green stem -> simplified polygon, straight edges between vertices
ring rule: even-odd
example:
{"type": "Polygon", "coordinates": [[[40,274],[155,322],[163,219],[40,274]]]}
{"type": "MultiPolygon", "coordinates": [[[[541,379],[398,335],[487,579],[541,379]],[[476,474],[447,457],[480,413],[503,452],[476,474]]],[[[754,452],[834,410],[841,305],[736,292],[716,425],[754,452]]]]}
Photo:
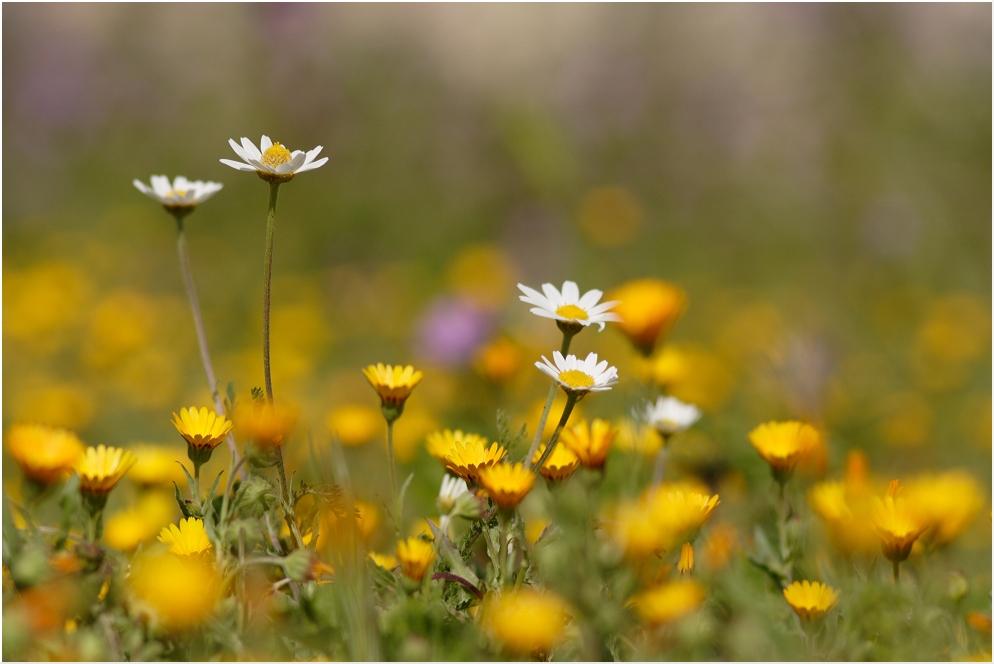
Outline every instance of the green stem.
{"type": "Polygon", "coordinates": [[[507,529],[507,519],[505,514],[499,514],[498,518],[499,530],[499,540],[498,544],[499,568],[500,578],[502,587],[506,587],[510,578],[508,567],[509,561],[508,551],[509,545],[509,539],[507,529]]]}
{"type": "Polygon", "coordinates": [[[387,441],[388,463],[390,474],[391,487],[394,505],[396,534],[398,541],[402,538],[402,507],[397,484],[394,451],[393,432],[394,420],[387,420],[387,441]]]}
{"type": "MultiPolygon", "coordinates": [[[[221,416],[225,412],[217,386],[217,382],[209,352],[205,328],[197,296],[190,263],[185,233],[184,220],[189,211],[171,210],[177,222],[177,247],[181,273],[193,317],[201,359],[214,404],[216,413],[221,416]]],[[[233,434],[229,433],[226,438],[226,442],[233,457],[237,461],[239,457],[233,434]]]]}
{"type": "Polygon", "coordinates": [[[892,566],[893,580],[896,585],[900,580],[900,562],[896,560],[892,561],[892,566]]]}
{"type": "Polygon", "coordinates": [[[577,393],[567,392],[567,401],[563,413],[555,431],[550,438],[542,455],[535,467],[536,472],[540,471],[544,464],[551,455],[554,450],[559,438],[578,399],[577,393]]]}
{"type": "Polygon", "coordinates": [[[266,240],[266,248],[264,270],[265,276],[263,302],[263,353],[265,384],[267,399],[271,404],[274,400],[271,374],[270,351],[270,319],[272,268],[276,212],[280,182],[270,182],[270,192],[267,221],[266,240]]]}
{"type": "MultiPolygon", "coordinates": [[[[530,469],[533,464],[533,460],[540,443],[541,439],[558,387],[558,382],[553,378],[547,397],[535,434],[534,438],[524,461],[525,467],[530,469]]],[[[561,347],[561,354],[565,357],[567,354],[574,334],[563,332],[563,341],[561,347]]]]}
{"type": "Polygon", "coordinates": [[[275,453],[280,479],[281,501],[283,505],[284,517],[294,541],[294,548],[300,549],[304,547],[302,536],[299,530],[295,517],[291,491],[287,479],[281,445],[275,445],[275,453]]]}
{"type": "Polygon", "coordinates": [[[661,447],[657,454],[654,471],[652,485],[653,488],[657,487],[663,480],[666,459],[668,454],[668,446],[669,436],[661,433],[662,441],[661,447]]]}

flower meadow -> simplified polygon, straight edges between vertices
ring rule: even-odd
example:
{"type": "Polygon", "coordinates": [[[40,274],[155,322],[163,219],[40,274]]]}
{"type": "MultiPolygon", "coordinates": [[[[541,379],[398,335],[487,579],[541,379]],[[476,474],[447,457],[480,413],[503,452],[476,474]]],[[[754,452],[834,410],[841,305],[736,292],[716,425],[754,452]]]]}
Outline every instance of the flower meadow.
{"type": "MultiPolygon", "coordinates": [[[[216,141],[213,161],[183,156],[186,174],[128,175],[115,190],[140,221],[157,227],[80,243],[81,264],[48,258],[66,238],[4,259],[3,659],[84,661],[991,661],[990,291],[941,284],[908,286],[894,266],[856,262],[843,283],[809,289],[783,282],[776,302],[658,260],[648,238],[642,248],[631,241],[645,212],[625,188],[605,186],[586,193],[580,215],[590,256],[563,259],[568,243],[541,245],[542,270],[519,270],[507,245],[445,238],[429,220],[405,220],[403,238],[390,238],[370,212],[369,228],[342,240],[328,260],[382,245],[401,255],[406,242],[429,254],[434,244],[446,274],[443,287],[394,257],[374,268],[344,262],[321,271],[296,262],[329,231],[294,227],[318,207],[301,200],[340,172],[318,132],[306,144],[285,143],[278,133],[216,141]],[[237,196],[239,235],[228,238],[213,228],[237,196]],[[219,295],[215,282],[252,285],[219,295]],[[146,277],[145,290],[122,282],[135,273],[146,277]],[[835,289],[862,300],[842,306],[835,289]],[[81,366],[64,379],[54,367],[81,366]]],[[[791,282],[791,270],[775,267],[765,278],[791,282]]],[[[540,156],[537,180],[557,170],[540,156]]]]}

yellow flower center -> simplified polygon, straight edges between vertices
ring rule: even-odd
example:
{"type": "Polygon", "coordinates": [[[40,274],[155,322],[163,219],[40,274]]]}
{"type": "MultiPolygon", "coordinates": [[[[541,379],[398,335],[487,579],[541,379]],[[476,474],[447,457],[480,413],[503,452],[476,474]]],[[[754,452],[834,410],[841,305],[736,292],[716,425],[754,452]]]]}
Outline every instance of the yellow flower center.
{"type": "Polygon", "coordinates": [[[173,190],[170,195],[176,197],[183,197],[187,194],[186,190],[173,190]]]}
{"type": "Polygon", "coordinates": [[[588,320],[588,315],[585,310],[575,305],[567,304],[568,305],[563,305],[557,308],[556,313],[558,315],[568,319],[579,320],[588,320]]]}
{"type": "Polygon", "coordinates": [[[564,384],[574,388],[587,388],[594,385],[594,379],[589,375],[579,370],[569,370],[559,373],[559,380],[564,384]]]}
{"type": "Polygon", "coordinates": [[[275,168],[291,160],[292,155],[290,151],[277,141],[273,145],[264,152],[261,158],[261,163],[269,167],[275,168]]]}

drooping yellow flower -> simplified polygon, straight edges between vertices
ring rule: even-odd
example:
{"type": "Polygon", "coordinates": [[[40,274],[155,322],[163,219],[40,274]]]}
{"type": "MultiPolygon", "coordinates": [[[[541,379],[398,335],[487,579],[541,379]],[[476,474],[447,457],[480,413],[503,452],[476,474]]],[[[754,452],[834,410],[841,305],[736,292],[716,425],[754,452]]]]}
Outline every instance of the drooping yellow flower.
{"type": "Polygon", "coordinates": [[[486,447],[484,439],[471,439],[464,442],[456,442],[451,450],[445,457],[445,465],[452,472],[469,482],[475,482],[479,480],[479,475],[481,470],[499,463],[506,454],[506,450],[495,442],[486,447]]]}
{"type": "Polygon", "coordinates": [[[342,445],[349,446],[355,446],[367,443],[374,439],[381,432],[382,422],[381,415],[373,408],[363,405],[352,404],[340,406],[333,410],[328,417],[327,423],[329,431],[337,436],[342,445]]]}
{"type": "Polygon", "coordinates": [[[261,446],[269,447],[282,445],[295,428],[299,412],[296,407],[285,404],[263,402],[239,406],[233,415],[235,431],[239,438],[248,439],[261,446]]]}
{"type": "Polygon", "coordinates": [[[406,576],[415,581],[421,581],[429,568],[433,564],[435,557],[435,550],[432,544],[418,537],[411,537],[396,543],[396,555],[406,576]]]}
{"type": "Polygon", "coordinates": [[[694,568],[694,550],[692,545],[688,542],[685,542],[681,548],[681,552],[678,564],[678,569],[681,574],[690,574],[694,568]]]}
{"type": "Polygon", "coordinates": [[[453,430],[446,429],[429,433],[426,440],[426,448],[430,455],[444,463],[446,456],[455,450],[456,443],[469,443],[473,441],[479,441],[485,448],[488,442],[485,437],[472,433],[466,433],[461,430],[453,430]]]}
{"type": "Polygon", "coordinates": [[[818,445],[820,435],[814,427],[798,421],[789,421],[785,422],[771,422],[761,425],[749,433],[749,440],[761,456],[771,467],[779,482],[790,476],[803,455],[810,449],[818,445]]]}
{"type": "Polygon", "coordinates": [[[493,593],[488,596],[483,606],[482,624],[506,649],[519,656],[545,656],[562,639],[569,615],[566,603],[551,592],[541,592],[528,587],[505,591],[499,595],[493,593]]]}
{"type": "Polygon", "coordinates": [[[655,625],[667,623],[677,620],[695,611],[704,601],[706,597],[704,590],[699,584],[691,580],[678,580],[655,587],[638,594],[632,600],[635,610],[640,619],[649,624],[655,625]]]}
{"type": "Polygon", "coordinates": [[[164,554],[141,556],[135,563],[128,584],[137,605],[152,613],[155,623],[170,631],[179,631],[199,624],[211,614],[219,596],[221,585],[221,580],[211,565],[195,558],[164,554]]]}
{"type": "Polygon", "coordinates": [[[571,425],[565,428],[561,434],[561,442],[567,447],[578,457],[580,464],[587,468],[598,469],[603,467],[608,453],[617,433],[608,420],[596,419],[589,423],[584,418],[571,425]]]}
{"type": "Polygon", "coordinates": [[[95,448],[91,447],[86,448],[84,454],[77,459],[74,469],[79,477],[81,490],[93,494],[105,494],[111,491],[135,463],[136,459],[132,453],[122,449],[100,445],[95,448]]]}
{"type": "Polygon", "coordinates": [[[183,482],[185,477],[181,467],[179,455],[175,454],[172,448],[159,445],[140,444],[131,449],[137,460],[129,474],[129,480],[145,488],[149,488],[157,486],[171,486],[173,482],[183,482]]]}
{"type": "Polygon", "coordinates": [[[382,568],[388,570],[393,570],[400,564],[394,555],[375,552],[370,552],[367,557],[374,562],[373,563],[382,568]]]}
{"type": "Polygon", "coordinates": [[[535,473],[528,469],[521,463],[513,464],[498,464],[481,469],[479,473],[479,483],[488,493],[493,501],[502,508],[512,509],[518,505],[534,485],[535,473]]]}
{"type": "Polygon", "coordinates": [[[883,500],[876,499],[872,517],[877,534],[882,544],[884,556],[894,563],[899,563],[907,558],[914,543],[928,527],[928,523],[914,509],[903,496],[899,495],[902,488],[897,481],[893,479],[883,500]]]}
{"type": "Polygon", "coordinates": [[[144,492],[135,506],[114,514],[107,520],[103,537],[106,544],[114,549],[127,552],[132,551],[141,543],[152,539],[171,521],[176,510],[176,502],[173,496],[166,492],[158,491],[144,492]]]}
{"type": "Polygon", "coordinates": [[[913,479],[906,484],[905,493],[911,511],[916,514],[930,527],[924,537],[930,542],[936,545],[947,544],[964,532],[985,504],[985,497],[977,481],[966,471],[950,471],[937,475],[928,475],[913,479]]]}
{"type": "Polygon", "coordinates": [[[83,453],[84,446],[74,433],[66,430],[31,424],[14,424],[7,432],[7,449],[26,477],[43,484],[50,484],[72,470],[74,464],[83,453]]]}
{"type": "MultiPolygon", "coordinates": [[[[563,444],[558,444],[540,470],[541,475],[550,481],[557,482],[567,479],[579,468],[579,458],[572,450],[563,444]]],[[[543,443],[537,449],[532,461],[533,465],[538,463],[547,446],[543,443]]]]}
{"type": "Polygon", "coordinates": [[[641,279],[628,282],[619,287],[609,294],[609,299],[619,301],[614,311],[623,319],[616,324],[637,349],[646,356],[650,355],[661,337],[665,336],[686,307],[686,296],[683,290],[669,283],[655,279],[641,279]]]}
{"type": "Polygon", "coordinates": [[[191,517],[180,521],[179,528],[174,524],[170,524],[161,531],[157,538],[159,542],[169,545],[169,551],[174,554],[182,556],[200,556],[211,549],[212,544],[206,534],[204,524],[202,520],[191,517]]]}
{"type": "Polygon", "coordinates": [[[189,445],[202,449],[213,449],[222,442],[232,427],[232,422],[205,407],[200,407],[181,408],[179,415],[173,413],[172,423],[189,445]]]}
{"type": "Polygon", "coordinates": [[[370,365],[363,369],[363,373],[371,385],[378,393],[384,406],[395,407],[402,405],[409,397],[411,393],[423,378],[423,372],[415,370],[413,366],[387,365],[380,363],[374,365],[370,365]]]}
{"type": "Polygon", "coordinates": [[[800,582],[796,581],[792,583],[783,590],[783,594],[787,602],[800,618],[808,620],[817,620],[834,607],[838,600],[839,592],[826,584],[804,580],[800,582]]]}

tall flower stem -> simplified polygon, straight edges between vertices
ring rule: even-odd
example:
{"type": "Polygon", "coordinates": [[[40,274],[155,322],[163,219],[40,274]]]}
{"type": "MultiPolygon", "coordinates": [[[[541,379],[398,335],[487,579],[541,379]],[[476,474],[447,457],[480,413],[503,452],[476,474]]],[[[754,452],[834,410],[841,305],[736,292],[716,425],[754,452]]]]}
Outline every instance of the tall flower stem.
{"type": "MultiPolygon", "coordinates": [[[[271,372],[270,351],[270,322],[272,267],[273,258],[276,212],[280,183],[271,180],[267,220],[265,260],[264,267],[263,322],[263,354],[265,385],[267,399],[271,405],[274,401],[271,372]]],[[[282,454],[278,452],[281,462],[282,454]]]]}
{"type": "MultiPolygon", "coordinates": [[[[553,379],[535,434],[533,441],[524,460],[525,467],[530,469],[532,466],[532,461],[541,441],[542,435],[554,400],[557,392],[558,382],[553,379]]],[[[563,331],[563,341],[561,347],[561,353],[564,357],[567,355],[573,336],[575,336],[575,332],[563,331]]]]}
{"type": "MultiPolygon", "coordinates": [[[[554,449],[574,407],[579,398],[577,394],[572,392],[567,392],[567,399],[562,416],[545,449],[541,457],[535,467],[536,472],[540,471],[544,464],[551,455],[554,449]]],[[[530,453],[533,456],[534,452],[530,453]]]]}
{"type": "MultiPolygon", "coordinates": [[[[201,359],[216,411],[219,415],[226,413],[218,390],[216,377],[213,367],[209,351],[205,328],[197,296],[190,263],[184,225],[184,218],[190,211],[175,210],[171,211],[177,221],[177,248],[181,273],[193,317],[201,359]]],[[[233,458],[237,464],[239,456],[233,435],[229,433],[225,439],[233,458]]]]}
{"type": "Polygon", "coordinates": [[[387,420],[387,440],[388,462],[390,474],[391,488],[393,497],[395,514],[395,523],[398,541],[401,537],[402,525],[402,508],[398,491],[396,475],[393,436],[393,429],[395,420],[387,420]]]}

